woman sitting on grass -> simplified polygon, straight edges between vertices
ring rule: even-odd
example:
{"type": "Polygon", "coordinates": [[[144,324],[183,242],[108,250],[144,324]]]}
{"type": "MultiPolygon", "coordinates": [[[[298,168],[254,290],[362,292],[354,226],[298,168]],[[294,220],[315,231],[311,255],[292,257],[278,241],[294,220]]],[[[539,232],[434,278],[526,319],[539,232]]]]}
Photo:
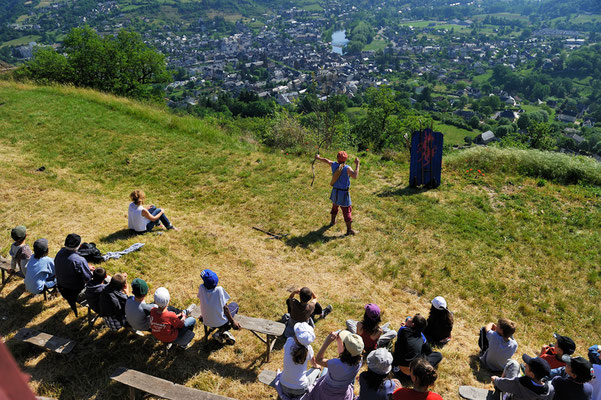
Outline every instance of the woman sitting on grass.
{"type": "Polygon", "coordinates": [[[392,400],[443,400],[439,394],[429,391],[429,389],[435,382],[437,378],[437,371],[425,358],[417,358],[410,363],[410,375],[414,388],[400,388],[395,391],[392,396],[392,400]]]}
{"type": "Polygon", "coordinates": [[[353,384],[362,364],[363,341],[359,335],[351,333],[345,330],[343,331],[330,333],[316,356],[316,363],[321,366],[326,367],[323,376],[318,380],[313,388],[302,400],[354,400],[354,388],[353,384]],[[325,353],[329,345],[335,341],[337,342],[339,358],[332,359],[328,360],[324,358],[325,353]]]}
{"type": "Polygon", "coordinates": [[[357,333],[363,339],[364,347],[364,353],[368,354],[379,347],[387,347],[396,336],[396,332],[388,328],[388,324],[384,325],[384,327],[380,327],[381,317],[381,313],[380,309],[376,304],[370,303],[365,306],[365,310],[363,320],[359,322],[352,320],[347,320],[346,323],[347,329],[352,333],[357,333]]]}
{"type": "Polygon", "coordinates": [[[162,209],[157,208],[153,205],[146,207],[143,206],[145,198],[145,193],[141,190],[135,190],[129,195],[132,202],[129,206],[128,213],[128,229],[134,230],[139,233],[150,232],[155,226],[159,226],[162,222],[167,230],[173,229],[177,231],[178,229],[172,225],[162,209]]]}
{"type": "Polygon", "coordinates": [[[426,337],[431,346],[442,347],[451,340],[451,333],[453,328],[454,320],[453,313],[448,310],[446,300],[441,296],[436,296],[431,303],[432,304],[427,321],[427,325],[423,333],[426,337]]]}

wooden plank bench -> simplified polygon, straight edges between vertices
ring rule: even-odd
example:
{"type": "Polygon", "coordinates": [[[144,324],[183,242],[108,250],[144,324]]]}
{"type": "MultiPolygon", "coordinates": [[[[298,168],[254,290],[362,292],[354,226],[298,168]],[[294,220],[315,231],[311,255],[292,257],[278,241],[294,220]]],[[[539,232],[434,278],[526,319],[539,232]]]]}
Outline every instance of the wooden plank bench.
{"type": "Polygon", "coordinates": [[[111,374],[111,379],[130,387],[130,399],[135,400],[135,390],[138,389],[156,396],[171,400],[234,400],[234,399],[191,388],[181,385],[131,369],[120,367],[111,374]]]}
{"type": "Polygon", "coordinates": [[[57,353],[64,354],[70,353],[76,343],[75,341],[59,337],[28,328],[21,328],[14,337],[17,340],[33,344],[35,345],[57,353]]]}
{"type": "MultiPolygon", "coordinates": [[[[265,358],[268,363],[270,359],[270,354],[273,349],[275,343],[275,339],[283,334],[285,329],[285,325],[279,322],[263,319],[244,316],[239,314],[234,317],[235,321],[239,323],[241,328],[250,331],[264,343],[266,344],[266,349],[265,358]],[[262,334],[267,335],[265,339],[258,334],[262,334]]],[[[195,318],[199,319],[201,315],[201,311],[199,306],[191,306],[191,316],[195,318]]],[[[208,340],[209,335],[215,328],[210,328],[204,325],[205,341],[208,340]]]]}
{"type": "Polygon", "coordinates": [[[461,398],[469,400],[493,400],[494,398],[492,390],[483,389],[470,386],[459,386],[459,394],[461,398]]]}
{"type": "Polygon", "coordinates": [[[277,374],[277,372],[269,370],[264,370],[259,374],[258,378],[259,382],[260,382],[271,387],[275,388],[275,381],[277,374]]]}

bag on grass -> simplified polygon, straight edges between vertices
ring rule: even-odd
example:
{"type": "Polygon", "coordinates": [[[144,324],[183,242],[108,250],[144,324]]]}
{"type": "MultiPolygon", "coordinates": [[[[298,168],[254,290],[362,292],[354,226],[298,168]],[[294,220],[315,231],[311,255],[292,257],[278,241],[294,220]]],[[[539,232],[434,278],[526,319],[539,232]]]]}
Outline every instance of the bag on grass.
{"type": "Polygon", "coordinates": [[[78,251],[79,256],[80,255],[84,258],[89,262],[94,263],[100,263],[104,261],[104,260],[100,251],[96,246],[95,243],[89,243],[83,242],[78,251]]]}

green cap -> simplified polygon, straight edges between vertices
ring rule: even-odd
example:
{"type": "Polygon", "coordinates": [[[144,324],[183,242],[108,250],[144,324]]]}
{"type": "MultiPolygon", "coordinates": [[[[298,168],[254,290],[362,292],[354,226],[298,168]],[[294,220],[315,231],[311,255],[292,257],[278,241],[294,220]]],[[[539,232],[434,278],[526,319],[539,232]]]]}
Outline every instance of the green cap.
{"type": "Polygon", "coordinates": [[[18,242],[24,240],[26,236],[26,227],[22,225],[19,225],[12,229],[11,234],[11,236],[13,240],[18,242]]]}
{"type": "Polygon", "coordinates": [[[143,280],[139,278],[135,278],[132,282],[131,285],[134,296],[138,297],[147,295],[147,294],[149,290],[147,283],[143,280]]]}

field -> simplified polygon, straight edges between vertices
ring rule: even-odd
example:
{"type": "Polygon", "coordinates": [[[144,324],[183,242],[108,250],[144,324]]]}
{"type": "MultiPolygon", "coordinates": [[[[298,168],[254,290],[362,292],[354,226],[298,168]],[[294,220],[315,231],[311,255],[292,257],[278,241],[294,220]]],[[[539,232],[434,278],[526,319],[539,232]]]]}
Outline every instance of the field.
{"type": "Polygon", "coordinates": [[[365,51],[376,50],[374,51],[386,49],[387,45],[387,41],[386,41],[382,39],[374,39],[373,41],[365,46],[363,50],[365,51]]]}
{"type": "Polygon", "coordinates": [[[38,35],[28,35],[19,38],[8,41],[5,42],[0,45],[0,48],[8,46],[18,46],[25,45],[33,41],[37,41],[38,40],[42,37],[38,35]]]}
{"type": "Polygon", "coordinates": [[[452,125],[448,125],[440,123],[435,123],[434,130],[444,133],[444,145],[461,145],[465,144],[464,138],[467,136],[474,137],[481,133],[479,130],[470,131],[456,127],[452,125]]]}
{"type": "MultiPolygon", "coordinates": [[[[246,315],[276,320],[284,313],[288,287],[310,285],[323,304],[332,304],[335,311],[317,325],[316,351],[330,331],[343,328],[346,318],[360,318],[364,304],[374,301],[384,309],[383,319],[397,329],[405,316],[419,312],[427,314],[432,297],[443,294],[455,316],[454,339],[444,349],[435,390],[447,399],[455,398],[459,384],[490,387],[489,375],[477,368],[477,334],[480,326],[503,315],[517,321],[518,351],[532,354],[557,331],[576,340],[579,356],[599,340],[601,273],[600,261],[601,221],[601,169],[595,161],[537,153],[479,148],[446,156],[443,162],[443,181],[439,189],[426,191],[407,188],[408,166],[367,152],[358,154],[362,161],[359,179],[353,182],[353,215],[358,235],[345,238],[342,222],[329,229],[329,172],[327,166],[316,164],[316,184],[310,188],[312,155],[294,156],[261,147],[252,133],[230,133],[215,121],[174,116],[165,110],[85,90],[56,87],[36,87],[0,81],[0,206],[2,210],[0,254],[6,256],[10,247],[9,230],[21,223],[28,227],[28,244],[41,237],[49,239],[51,256],[59,250],[67,233],[76,232],[104,252],[121,250],[138,241],[146,244],[140,251],[102,265],[112,274],[121,271],[148,281],[152,292],[161,285],[169,288],[174,306],[184,307],[194,302],[203,267],[218,272],[221,283],[246,315]],[[126,230],[128,195],[135,187],[147,191],[148,202],[159,205],[182,231],[131,237],[126,230]],[[592,185],[565,185],[552,181],[548,176],[573,176],[571,164],[582,165],[592,185]],[[544,181],[528,161],[549,160],[544,181]],[[273,240],[251,227],[289,235],[283,240],[273,240]]],[[[220,347],[213,340],[204,345],[200,326],[190,349],[165,356],[156,341],[122,332],[112,333],[98,323],[89,331],[84,317],[76,318],[61,297],[47,301],[26,294],[22,281],[14,279],[0,290],[0,333],[39,395],[65,399],[125,399],[128,390],[108,379],[111,372],[121,365],[188,386],[240,399],[276,399],[276,392],[256,381],[261,370],[282,368],[281,342],[266,365],[262,360],[263,344],[248,331],[238,331],[236,346],[220,347]],[[16,330],[26,326],[78,341],[69,359],[13,340],[16,330]]],[[[332,158],[338,149],[326,149],[322,155],[332,158]]]]}

